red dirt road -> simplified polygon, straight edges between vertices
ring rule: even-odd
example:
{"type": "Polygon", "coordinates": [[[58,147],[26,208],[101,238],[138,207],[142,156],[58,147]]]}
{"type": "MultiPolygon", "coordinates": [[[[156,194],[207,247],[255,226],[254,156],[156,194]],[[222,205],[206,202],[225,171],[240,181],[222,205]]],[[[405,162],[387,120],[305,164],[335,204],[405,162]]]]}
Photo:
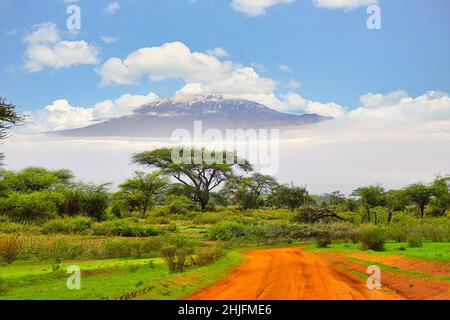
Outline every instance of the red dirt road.
{"type": "Polygon", "coordinates": [[[246,262],[234,271],[224,280],[206,289],[199,292],[188,298],[190,300],[360,300],[380,300],[403,299],[398,294],[384,290],[369,290],[366,286],[365,282],[349,273],[343,271],[323,260],[312,253],[303,251],[298,247],[289,247],[250,251],[245,254],[246,262]]]}

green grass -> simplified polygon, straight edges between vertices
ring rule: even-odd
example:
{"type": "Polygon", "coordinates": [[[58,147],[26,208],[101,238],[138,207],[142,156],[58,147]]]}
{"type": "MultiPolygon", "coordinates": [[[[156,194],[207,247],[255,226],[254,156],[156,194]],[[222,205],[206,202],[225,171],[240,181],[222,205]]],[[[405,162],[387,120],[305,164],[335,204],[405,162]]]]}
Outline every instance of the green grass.
{"type": "Polygon", "coordinates": [[[423,247],[414,248],[410,248],[407,243],[390,242],[385,244],[386,250],[381,252],[371,251],[373,250],[361,251],[361,244],[345,243],[334,243],[327,248],[317,248],[317,246],[313,245],[308,246],[307,250],[331,251],[336,250],[344,252],[364,252],[377,255],[381,255],[398,254],[420,259],[436,261],[450,261],[450,242],[440,242],[436,243],[432,242],[423,242],[423,247]],[[398,250],[402,247],[407,250],[398,250]]]}
{"type": "Polygon", "coordinates": [[[230,252],[222,259],[210,265],[198,268],[190,268],[184,274],[171,274],[162,259],[132,259],[126,260],[116,259],[96,261],[76,261],[62,264],[60,271],[52,272],[50,265],[19,262],[12,265],[0,268],[0,276],[6,281],[8,288],[7,292],[0,296],[1,300],[15,299],[26,300],[80,300],[103,299],[116,299],[139,290],[145,289],[145,294],[137,297],[141,299],[175,299],[189,295],[202,288],[217,282],[235,267],[243,262],[244,258],[238,252],[230,252]],[[69,265],[78,265],[81,269],[81,290],[70,290],[66,288],[66,282],[69,275],[65,273],[65,268],[69,265]],[[148,263],[153,260],[153,267],[148,263]]]}

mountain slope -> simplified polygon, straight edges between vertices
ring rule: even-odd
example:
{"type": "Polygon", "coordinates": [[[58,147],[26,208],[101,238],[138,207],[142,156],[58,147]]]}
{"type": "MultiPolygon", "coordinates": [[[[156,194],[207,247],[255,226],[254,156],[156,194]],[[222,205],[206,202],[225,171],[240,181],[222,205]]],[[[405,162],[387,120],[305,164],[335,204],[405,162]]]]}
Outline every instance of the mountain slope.
{"type": "Polygon", "coordinates": [[[136,109],[132,114],[112,119],[82,128],[55,132],[60,135],[77,137],[114,136],[159,137],[169,137],[174,130],[182,128],[192,131],[194,126],[194,121],[202,121],[204,130],[213,128],[221,130],[230,129],[251,129],[297,127],[332,119],[313,114],[297,115],[282,113],[269,108],[261,104],[244,100],[232,99],[227,99],[217,95],[208,96],[178,96],[154,102],[136,109]]]}

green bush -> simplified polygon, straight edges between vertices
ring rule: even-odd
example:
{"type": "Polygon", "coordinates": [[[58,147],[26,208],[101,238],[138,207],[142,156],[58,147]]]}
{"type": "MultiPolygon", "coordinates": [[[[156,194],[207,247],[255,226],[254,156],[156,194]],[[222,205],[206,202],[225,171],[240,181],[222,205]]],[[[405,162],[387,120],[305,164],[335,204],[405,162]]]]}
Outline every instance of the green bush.
{"type": "Polygon", "coordinates": [[[210,246],[212,247],[203,248],[199,249],[199,250],[195,259],[195,263],[197,266],[201,266],[210,264],[222,258],[225,254],[225,252],[223,248],[219,246],[210,246]]]}
{"type": "Polygon", "coordinates": [[[110,236],[135,237],[143,237],[154,236],[158,235],[157,230],[151,226],[139,224],[139,223],[128,220],[115,219],[117,220],[106,221],[99,223],[93,224],[93,235],[110,236]]]}
{"type": "Polygon", "coordinates": [[[172,195],[167,197],[165,202],[166,204],[166,209],[169,214],[177,214],[184,215],[197,210],[199,209],[197,203],[196,203],[190,199],[185,196],[178,196],[172,195]]]}
{"type": "Polygon", "coordinates": [[[232,222],[225,222],[213,226],[210,230],[210,236],[209,234],[210,239],[215,240],[227,241],[244,236],[247,232],[246,233],[246,228],[242,225],[238,223],[232,222]]]}
{"type": "Polygon", "coordinates": [[[169,267],[170,273],[184,272],[189,265],[189,262],[193,262],[192,254],[194,253],[196,245],[197,244],[185,236],[177,235],[175,236],[170,236],[166,237],[163,242],[165,244],[162,246],[160,251],[166,262],[169,267]]]}
{"type": "Polygon", "coordinates": [[[386,241],[385,229],[381,227],[375,226],[363,226],[360,231],[360,239],[362,243],[362,250],[367,250],[382,251],[386,250],[384,246],[386,241]]]}
{"type": "Polygon", "coordinates": [[[317,238],[316,240],[316,244],[318,248],[325,248],[330,247],[328,246],[332,244],[332,242],[331,238],[326,238],[327,237],[323,238],[317,238]]]}
{"type": "Polygon", "coordinates": [[[50,218],[55,216],[57,211],[57,205],[61,203],[64,199],[63,195],[57,192],[45,191],[36,191],[38,192],[24,193],[13,192],[8,194],[8,196],[4,198],[0,198],[0,214],[8,216],[12,221],[37,220],[41,220],[50,218]]]}
{"type": "Polygon", "coordinates": [[[71,218],[65,217],[67,218],[62,218],[51,220],[46,223],[42,226],[42,232],[46,234],[50,233],[77,234],[86,234],[90,229],[92,225],[92,219],[85,217],[79,217],[71,218]]]}
{"type": "Polygon", "coordinates": [[[413,233],[409,235],[407,239],[409,247],[412,248],[422,247],[423,246],[422,239],[421,235],[417,233],[413,233]]]}
{"type": "Polygon", "coordinates": [[[397,242],[406,242],[408,237],[409,230],[412,227],[405,223],[395,223],[389,225],[387,233],[387,237],[397,242]]]}

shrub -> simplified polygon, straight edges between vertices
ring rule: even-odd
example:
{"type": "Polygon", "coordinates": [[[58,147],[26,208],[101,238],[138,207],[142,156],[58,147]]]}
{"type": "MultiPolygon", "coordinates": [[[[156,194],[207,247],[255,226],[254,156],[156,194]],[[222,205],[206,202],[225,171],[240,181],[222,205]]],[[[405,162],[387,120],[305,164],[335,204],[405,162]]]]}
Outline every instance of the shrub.
{"type": "Polygon", "coordinates": [[[331,238],[317,238],[316,241],[317,247],[320,248],[328,248],[328,246],[332,244],[332,242],[331,238]]]}
{"type": "Polygon", "coordinates": [[[246,228],[242,225],[238,223],[232,222],[224,222],[226,223],[221,223],[213,226],[210,231],[210,239],[215,240],[228,241],[242,236],[246,234],[246,228]]]}
{"type": "Polygon", "coordinates": [[[385,250],[385,231],[383,228],[375,226],[366,226],[361,228],[360,233],[360,239],[362,243],[362,250],[366,250],[383,251],[385,250]]]}
{"type": "Polygon", "coordinates": [[[143,237],[154,236],[158,234],[157,230],[150,226],[141,224],[128,220],[116,219],[118,220],[113,220],[94,224],[93,229],[93,235],[110,236],[137,237],[143,237]]]}
{"type": "Polygon", "coordinates": [[[184,215],[196,210],[198,210],[198,205],[190,199],[185,196],[176,196],[172,195],[166,198],[166,204],[167,212],[170,214],[179,214],[184,215]]]}
{"type": "Polygon", "coordinates": [[[39,192],[23,193],[13,192],[7,195],[9,197],[0,198],[0,213],[9,217],[15,221],[48,219],[56,215],[57,205],[65,199],[62,194],[56,192],[44,191],[37,191],[39,192]]]}
{"type": "Polygon", "coordinates": [[[60,233],[69,234],[73,233],[80,234],[84,234],[88,232],[92,225],[92,221],[90,218],[84,217],[69,218],[65,218],[55,219],[49,221],[42,226],[42,232],[47,234],[50,233],[60,233]]]}
{"type": "Polygon", "coordinates": [[[212,263],[222,258],[225,254],[225,252],[222,247],[218,246],[211,246],[213,247],[202,248],[198,251],[197,256],[195,259],[195,264],[199,266],[207,265],[212,263]]]}
{"type": "Polygon", "coordinates": [[[184,272],[189,263],[189,261],[193,260],[191,255],[194,253],[195,243],[190,240],[184,236],[177,235],[177,236],[166,237],[164,240],[164,244],[161,249],[161,254],[164,258],[168,265],[171,273],[184,272]]]}
{"type": "Polygon", "coordinates": [[[0,237],[0,263],[4,263],[9,264],[13,263],[17,258],[21,249],[22,245],[21,237],[17,234],[13,234],[11,235],[5,235],[0,237]]]}
{"type": "Polygon", "coordinates": [[[397,242],[406,242],[408,237],[408,233],[411,227],[404,223],[394,223],[396,224],[391,224],[388,229],[387,236],[391,239],[396,241],[397,242]]]}
{"type": "Polygon", "coordinates": [[[418,247],[422,247],[423,246],[422,242],[422,238],[420,234],[416,233],[413,233],[409,235],[407,240],[408,242],[409,247],[414,248],[418,247]]]}

